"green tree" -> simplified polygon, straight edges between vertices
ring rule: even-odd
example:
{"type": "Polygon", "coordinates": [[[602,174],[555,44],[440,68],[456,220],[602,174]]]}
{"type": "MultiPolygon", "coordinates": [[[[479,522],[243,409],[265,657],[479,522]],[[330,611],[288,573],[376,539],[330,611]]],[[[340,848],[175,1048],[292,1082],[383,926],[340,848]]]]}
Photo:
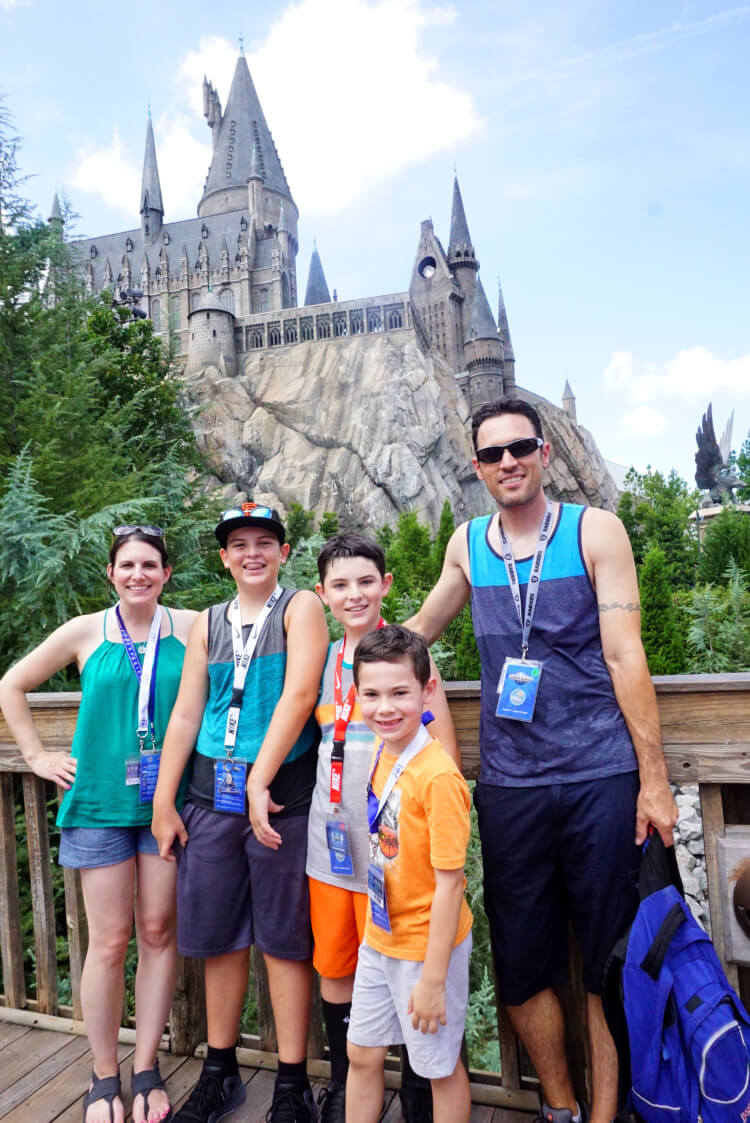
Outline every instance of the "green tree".
{"type": "Polygon", "coordinates": [[[337,513],[328,511],[324,513],[319,526],[319,532],[324,541],[334,536],[339,533],[339,518],[337,513]]]}
{"type": "Polygon", "coordinates": [[[701,576],[706,582],[722,584],[727,584],[729,563],[732,558],[744,573],[746,580],[750,581],[750,514],[739,510],[734,505],[728,504],[718,515],[707,522],[701,549],[701,576]]]}
{"type": "Polygon", "coordinates": [[[289,543],[291,548],[293,554],[302,540],[309,537],[313,533],[314,519],[314,514],[311,510],[305,509],[300,502],[292,502],[286,514],[286,539],[289,543]]]}
{"type": "Polygon", "coordinates": [[[686,610],[690,622],[687,638],[689,657],[689,670],[694,673],[726,673],[750,670],[750,597],[745,576],[733,558],[727,568],[725,587],[709,585],[693,591],[692,600],[686,610]]]}
{"type": "Polygon", "coordinates": [[[736,458],[735,466],[738,474],[743,481],[742,485],[737,492],[737,498],[741,501],[745,502],[750,501],[750,432],[749,432],[736,458]]]}
{"type": "Polygon", "coordinates": [[[393,587],[384,602],[388,619],[397,620],[397,602],[402,595],[407,594],[419,604],[428,593],[432,585],[432,574],[431,555],[432,541],[429,528],[420,522],[415,512],[403,512],[399,517],[396,532],[386,554],[387,569],[394,574],[393,587]]]}
{"type": "Polygon", "coordinates": [[[446,550],[451,537],[455,530],[455,523],[450,503],[446,498],[442,508],[437,534],[433,543],[431,554],[431,561],[433,582],[437,581],[441,573],[446,550]]]}
{"type": "Polygon", "coordinates": [[[685,656],[682,632],[679,626],[664,553],[659,547],[654,546],[648,552],[640,571],[639,578],[642,619],[642,637],[650,672],[655,675],[678,674],[685,670],[685,656]]]}
{"type": "Polygon", "coordinates": [[[481,661],[476,642],[470,607],[466,605],[458,618],[461,622],[460,636],[456,648],[456,679],[460,681],[474,681],[481,678],[481,661]]]}
{"type": "Polygon", "coordinates": [[[661,473],[650,469],[641,474],[631,468],[626,477],[626,489],[618,507],[618,513],[628,531],[637,567],[642,565],[651,546],[658,546],[664,553],[670,582],[674,588],[691,588],[695,581],[698,558],[697,540],[688,518],[697,505],[698,496],[673,469],[666,478],[661,473]]]}

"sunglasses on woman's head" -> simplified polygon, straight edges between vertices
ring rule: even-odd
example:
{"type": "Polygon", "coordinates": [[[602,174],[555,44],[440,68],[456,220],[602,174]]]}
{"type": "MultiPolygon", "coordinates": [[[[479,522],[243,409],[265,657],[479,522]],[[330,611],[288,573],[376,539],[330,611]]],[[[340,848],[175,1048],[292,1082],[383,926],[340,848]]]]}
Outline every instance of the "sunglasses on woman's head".
{"type": "Polygon", "coordinates": [[[156,525],[121,525],[113,528],[112,533],[114,537],[117,537],[134,533],[140,532],[149,536],[164,538],[164,532],[162,528],[156,525]]]}
{"type": "Polygon", "coordinates": [[[538,437],[517,439],[505,445],[498,445],[488,446],[477,450],[476,457],[479,462],[488,464],[499,463],[507,450],[514,459],[526,457],[530,455],[543,445],[543,440],[538,437]]]}

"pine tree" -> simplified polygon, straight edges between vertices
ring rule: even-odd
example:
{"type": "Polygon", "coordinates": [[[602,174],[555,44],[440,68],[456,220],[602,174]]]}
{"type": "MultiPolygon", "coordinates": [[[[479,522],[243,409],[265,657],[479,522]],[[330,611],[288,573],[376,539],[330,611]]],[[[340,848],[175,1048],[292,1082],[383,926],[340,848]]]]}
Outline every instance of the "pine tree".
{"type": "Polygon", "coordinates": [[[685,668],[685,656],[681,630],[678,625],[677,618],[665,555],[659,547],[654,546],[647,553],[639,575],[642,622],[642,638],[651,675],[680,674],[685,668]]]}
{"type": "Polygon", "coordinates": [[[324,541],[334,536],[339,533],[339,518],[337,513],[328,511],[324,513],[319,526],[319,532],[324,541]]]}
{"type": "Polygon", "coordinates": [[[732,558],[750,581],[750,514],[739,510],[734,505],[727,505],[716,517],[711,519],[707,524],[701,548],[701,560],[700,569],[702,578],[707,582],[726,585],[729,563],[732,558]]]}
{"type": "Polygon", "coordinates": [[[431,559],[433,582],[437,581],[441,573],[447,547],[451,537],[455,530],[455,523],[450,503],[447,498],[443,505],[437,534],[432,546],[431,559]]]}
{"type": "Polygon", "coordinates": [[[461,632],[456,651],[456,678],[460,681],[472,681],[479,680],[481,676],[481,661],[476,642],[470,607],[467,605],[461,612],[461,632]]]}
{"type": "Polygon", "coordinates": [[[308,538],[313,533],[314,514],[311,510],[305,509],[300,502],[292,502],[286,514],[286,540],[290,543],[291,553],[295,551],[302,540],[308,538]]]}
{"type": "Polygon", "coordinates": [[[387,569],[393,573],[393,586],[385,601],[388,619],[399,620],[397,609],[399,599],[405,594],[420,604],[432,587],[432,571],[431,556],[432,542],[429,528],[420,523],[415,512],[403,512],[399,517],[397,529],[386,555],[387,569]]]}
{"type": "Polygon", "coordinates": [[[698,559],[697,540],[691,528],[689,516],[696,507],[698,496],[673,469],[666,478],[660,473],[649,469],[643,474],[631,469],[626,476],[626,490],[618,507],[618,513],[629,535],[637,567],[642,565],[651,546],[656,544],[664,553],[670,581],[674,588],[691,588],[695,582],[698,559]]]}

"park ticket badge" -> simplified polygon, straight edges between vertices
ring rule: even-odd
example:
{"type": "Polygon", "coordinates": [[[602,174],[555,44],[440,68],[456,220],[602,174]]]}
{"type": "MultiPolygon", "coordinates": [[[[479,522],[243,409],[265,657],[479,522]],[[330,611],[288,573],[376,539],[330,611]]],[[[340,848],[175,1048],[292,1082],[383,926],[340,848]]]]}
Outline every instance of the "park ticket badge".
{"type": "Polygon", "coordinates": [[[156,788],[158,777],[161,753],[158,749],[148,750],[144,749],[140,752],[139,785],[139,803],[152,803],[156,788]]]}
{"type": "Polygon", "coordinates": [[[542,669],[542,664],[538,662],[507,657],[501,675],[498,687],[498,702],[495,716],[527,722],[532,722],[542,669]]]}
{"type": "Polygon", "coordinates": [[[371,861],[368,866],[368,893],[371,909],[372,921],[380,928],[390,933],[391,929],[386,897],[385,880],[385,870],[371,861]]]}
{"type": "Polygon", "coordinates": [[[214,771],[214,791],[213,806],[215,810],[240,814],[245,814],[245,792],[247,768],[245,761],[236,761],[229,759],[215,760],[214,771]]]}
{"type": "Polygon", "coordinates": [[[326,838],[329,855],[331,873],[339,875],[353,875],[354,869],[349,844],[347,823],[343,820],[337,819],[327,819],[326,824],[326,838]]]}

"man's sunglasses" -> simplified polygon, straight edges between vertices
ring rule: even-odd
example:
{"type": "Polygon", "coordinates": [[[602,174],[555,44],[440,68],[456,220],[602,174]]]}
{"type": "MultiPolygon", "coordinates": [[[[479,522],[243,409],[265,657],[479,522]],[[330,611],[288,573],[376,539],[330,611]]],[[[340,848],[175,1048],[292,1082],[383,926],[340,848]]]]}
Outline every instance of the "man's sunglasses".
{"type": "Polygon", "coordinates": [[[162,528],[156,525],[132,525],[131,524],[115,526],[112,531],[113,536],[117,537],[134,533],[140,532],[149,536],[163,538],[165,533],[162,528]]]}
{"type": "Polygon", "coordinates": [[[476,457],[479,462],[488,464],[499,463],[507,450],[514,459],[526,457],[530,455],[543,445],[543,440],[538,437],[517,439],[505,445],[493,445],[477,450],[476,457]]]}

